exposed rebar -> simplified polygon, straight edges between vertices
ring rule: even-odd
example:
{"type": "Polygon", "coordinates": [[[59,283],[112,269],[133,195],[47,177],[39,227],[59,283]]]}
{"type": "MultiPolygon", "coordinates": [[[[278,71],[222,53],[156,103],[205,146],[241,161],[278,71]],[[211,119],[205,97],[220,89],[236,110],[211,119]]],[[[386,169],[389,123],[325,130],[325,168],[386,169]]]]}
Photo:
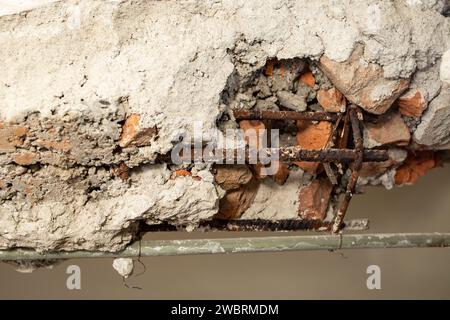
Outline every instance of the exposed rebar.
{"type": "Polygon", "coordinates": [[[351,171],[350,177],[347,186],[346,191],[342,200],[340,204],[336,215],[334,224],[332,230],[333,233],[337,233],[341,230],[344,218],[351,200],[355,191],[356,186],[360,173],[363,161],[364,153],[363,140],[361,132],[361,123],[362,115],[360,111],[355,107],[351,107],[349,110],[350,121],[352,129],[355,149],[356,155],[354,162],[350,165],[351,171]]]}
{"type": "MultiPolygon", "coordinates": [[[[273,155],[277,155],[279,160],[283,162],[293,162],[297,161],[318,162],[352,163],[358,158],[358,151],[353,149],[333,149],[335,148],[314,150],[310,149],[305,149],[299,146],[289,146],[291,147],[251,149],[220,149],[209,152],[205,151],[201,154],[194,155],[180,158],[186,161],[205,162],[223,162],[228,159],[235,163],[240,163],[239,160],[243,160],[243,162],[248,163],[253,159],[259,158],[259,155],[264,154],[265,157],[269,158],[273,155]]],[[[363,162],[381,162],[389,160],[389,153],[385,150],[363,150],[363,162]]]]}
{"type": "MultiPolygon", "coordinates": [[[[303,149],[300,147],[295,146],[291,147],[287,147],[279,148],[279,160],[286,162],[297,161],[297,160],[313,162],[325,162],[348,163],[354,162],[358,157],[358,151],[351,149],[332,149],[334,148],[319,150],[309,150],[303,149]]],[[[389,160],[389,153],[385,150],[364,150],[363,155],[363,162],[380,162],[389,160]]]]}
{"type": "MultiPolygon", "coordinates": [[[[292,219],[273,220],[259,219],[243,219],[235,220],[213,219],[200,222],[198,229],[204,232],[207,231],[301,231],[313,230],[318,231],[330,231],[332,226],[332,222],[325,222],[318,220],[292,219]]],[[[176,226],[166,223],[150,225],[144,224],[140,227],[140,231],[149,232],[174,231],[184,230],[185,226],[176,226]]],[[[349,231],[361,231],[369,229],[369,223],[368,219],[356,219],[344,222],[343,227],[344,228],[349,231]]]]}
{"type": "MultiPolygon", "coordinates": [[[[330,135],[326,144],[325,149],[329,149],[330,148],[335,147],[336,142],[338,133],[338,130],[343,116],[341,113],[338,118],[334,124],[333,127],[331,135],[330,135]]],[[[328,177],[330,181],[334,186],[338,184],[338,181],[335,173],[331,165],[332,164],[328,162],[324,162],[323,165],[325,172],[328,177]]]]}
{"type": "Polygon", "coordinates": [[[322,112],[308,112],[286,111],[264,111],[256,110],[252,111],[248,110],[234,110],[233,113],[236,120],[300,120],[323,121],[329,121],[333,122],[337,120],[338,115],[334,113],[322,112]]]}

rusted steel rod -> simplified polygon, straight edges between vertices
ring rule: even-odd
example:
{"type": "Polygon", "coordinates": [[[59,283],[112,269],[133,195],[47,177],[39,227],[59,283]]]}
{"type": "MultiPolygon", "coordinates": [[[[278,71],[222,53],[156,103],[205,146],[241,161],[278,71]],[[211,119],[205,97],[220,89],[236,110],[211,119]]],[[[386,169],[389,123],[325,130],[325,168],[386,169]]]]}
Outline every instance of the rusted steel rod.
{"type": "MultiPolygon", "coordinates": [[[[281,161],[297,161],[297,160],[313,162],[325,162],[348,163],[355,161],[357,159],[358,155],[357,151],[350,149],[334,149],[312,150],[306,150],[299,147],[287,147],[285,148],[280,148],[280,154],[279,156],[281,161]]],[[[381,150],[364,150],[363,155],[363,162],[380,162],[388,160],[389,158],[387,151],[381,150]]]]}
{"type": "MultiPolygon", "coordinates": [[[[310,162],[324,162],[347,163],[354,162],[358,156],[358,151],[351,149],[324,149],[314,150],[304,149],[298,146],[292,146],[290,147],[254,149],[222,149],[216,150],[212,153],[204,152],[201,155],[189,157],[186,161],[194,161],[199,162],[203,161],[208,162],[216,162],[220,160],[230,159],[235,161],[241,157],[248,163],[251,159],[252,154],[264,153],[264,155],[268,157],[278,154],[278,159],[283,162],[303,161],[310,162]]],[[[389,153],[385,150],[363,150],[363,162],[380,162],[389,160],[389,153]]]]}
{"type": "Polygon", "coordinates": [[[335,122],[338,118],[338,115],[334,113],[322,112],[307,112],[285,111],[261,111],[257,110],[253,111],[247,110],[234,110],[233,113],[236,120],[300,120],[323,121],[335,122]]]}
{"type": "MultiPolygon", "coordinates": [[[[257,219],[251,220],[229,220],[215,219],[199,225],[202,227],[209,227],[216,230],[237,231],[297,231],[301,230],[330,231],[332,227],[332,223],[330,222],[315,220],[290,219],[274,220],[257,219]]],[[[346,230],[356,230],[360,231],[369,229],[369,221],[366,219],[360,219],[356,220],[352,220],[344,223],[343,226],[346,230]]]]}
{"type": "MultiPolygon", "coordinates": [[[[344,115],[340,114],[337,120],[333,125],[332,134],[329,136],[325,149],[327,149],[335,147],[336,142],[338,133],[338,130],[343,116],[344,115]]],[[[338,181],[335,173],[331,165],[332,164],[328,162],[324,162],[323,165],[325,172],[329,179],[332,184],[333,185],[337,185],[338,181]]]]}
{"type": "Polygon", "coordinates": [[[361,132],[361,124],[360,120],[362,116],[360,112],[355,106],[349,109],[350,122],[352,129],[356,155],[354,162],[350,165],[351,173],[349,181],[343,198],[339,206],[339,207],[332,230],[333,233],[338,233],[342,228],[344,218],[351,200],[355,191],[356,186],[360,173],[363,161],[364,153],[363,140],[361,132]]]}
{"type": "MultiPolygon", "coordinates": [[[[203,232],[214,231],[305,231],[309,230],[322,231],[330,231],[332,226],[332,222],[323,222],[319,220],[291,219],[276,220],[254,219],[227,220],[223,219],[213,219],[200,222],[198,229],[203,232]]],[[[150,225],[143,225],[139,227],[142,232],[153,232],[176,231],[184,230],[183,226],[179,227],[165,223],[164,224],[150,225]]],[[[343,228],[350,231],[361,231],[369,229],[369,221],[366,219],[355,219],[343,223],[343,228]]]]}

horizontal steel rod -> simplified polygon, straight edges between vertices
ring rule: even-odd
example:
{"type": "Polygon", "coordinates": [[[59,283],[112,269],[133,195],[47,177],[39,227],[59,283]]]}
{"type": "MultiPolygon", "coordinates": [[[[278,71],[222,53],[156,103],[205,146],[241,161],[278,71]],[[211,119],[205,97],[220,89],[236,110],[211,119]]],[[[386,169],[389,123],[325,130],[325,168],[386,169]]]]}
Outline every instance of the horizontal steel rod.
{"type": "Polygon", "coordinates": [[[322,112],[308,112],[286,111],[260,111],[238,110],[234,110],[233,113],[236,120],[300,120],[323,121],[329,121],[333,122],[337,120],[338,115],[334,113],[322,112]]]}
{"type": "MultiPolygon", "coordinates": [[[[286,162],[302,161],[311,162],[322,162],[351,163],[358,157],[358,152],[353,149],[336,149],[332,148],[328,149],[307,149],[297,146],[290,147],[251,149],[220,149],[208,151],[204,150],[198,150],[202,152],[195,153],[192,149],[192,154],[183,155],[179,157],[185,162],[202,162],[217,163],[224,162],[228,159],[233,161],[233,163],[239,163],[243,162],[253,164],[253,162],[259,162],[261,154],[267,159],[276,157],[279,161],[286,162]]],[[[389,153],[385,150],[363,150],[363,162],[380,162],[389,160],[389,153]]]]}
{"type": "MultiPolygon", "coordinates": [[[[313,162],[326,162],[349,163],[354,161],[358,156],[358,151],[353,149],[332,149],[334,148],[319,150],[306,150],[299,147],[285,147],[279,149],[279,157],[281,161],[293,161],[297,160],[313,162]]],[[[383,150],[363,150],[363,162],[380,162],[389,160],[389,155],[387,151],[383,150]]]]}
{"type": "MultiPolygon", "coordinates": [[[[327,231],[331,231],[333,223],[319,220],[295,219],[270,220],[262,219],[241,219],[235,220],[213,219],[211,220],[205,220],[199,223],[198,231],[199,230],[203,232],[218,231],[297,231],[304,230],[327,231]]],[[[185,226],[176,226],[168,224],[156,224],[152,225],[145,225],[141,226],[141,230],[145,232],[176,232],[185,230],[185,226]]],[[[342,228],[349,231],[361,231],[368,230],[369,226],[369,219],[352,219],[354,220],[345,221],[342,228]]]]}
{"type": "Polygon", "coordinates": [[[114,253],[108,252],[77,251],[69,252],[55,252],[41,253],[34,251],[22,249],[6,250],[0,250],[0,260],[21,260],[54,259],[95,258],[121,257],[190,255],[203,254],[237,253],[294,251],[315,250],[360,249],[403,248],[450,247],[450,233],[392,233],[390,234],[359,234],[329,235],[255,237],[220,239],[172,240],[157,240],[137,242],[130,245],[123,251],[114,253]]]}
{"type": "MultiPolygon", "coordinates": [[[[302,112],[294,111],[274,111],[252,110],[234,110],[233,114],[236,120],[299,120],[322,121],[336,122],[340,114],[335,113],[323,112],[318,112],[306,111],[302,112]]],[[[365,121],[373,123],[378,123],[383,117],[367,113],[365,113],[363,117],[365,121]]]]}

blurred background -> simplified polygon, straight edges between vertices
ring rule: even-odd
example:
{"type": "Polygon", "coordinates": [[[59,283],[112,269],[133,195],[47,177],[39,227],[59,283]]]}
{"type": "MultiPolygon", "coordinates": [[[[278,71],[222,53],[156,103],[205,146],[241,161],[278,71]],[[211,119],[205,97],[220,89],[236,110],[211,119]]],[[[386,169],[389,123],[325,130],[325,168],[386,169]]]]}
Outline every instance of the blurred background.
{"type": "MultiPolygon", "coordinates": [[[[65,261],[50,270],[41,269],[29,274],[18,273],[10,265],[0,264],[0,299],[26,298],[31,299],[61,298],[66,299],[220,299],[389,299],[399,298],[450,299],[450,248],[439,249],[383,249],[327,251],[275,253],[267,253],[141,258],[147,269],[143,275],[130,277],[126,282],[129,287],[137,286],[142,289],[127,288],[122,279],[112,268],[112,259],[85,259],[65,261]],[[70,265],[78,265],[81,269],[81,290],[67,290],[66,285],[66,268],[70,265]],[[366,270],[369,265],[378,265],[381,269],[381,290],[368,290],[366,284],[367,277],[366,270]]],[[[434,169],[414,186],[397,188],[388,191],[382,188],[367,188],[365,194],[356,196],[351,203],[347,218],[369,218],[371,222],[370,232],[450,232],[450,165],[443,168],[434,169]]],[[[163,239],[212,236],[212,235],[159,233],[146,238],[163,239]]],[[[134,271],[138,273],[144,269],[136,262],[134,271]]],[[[214,234],[214,237],[223,237],[231,234],[214,234]]],[[[234,233],[230,236],[238,236],[243,234],[234,233]]]]}

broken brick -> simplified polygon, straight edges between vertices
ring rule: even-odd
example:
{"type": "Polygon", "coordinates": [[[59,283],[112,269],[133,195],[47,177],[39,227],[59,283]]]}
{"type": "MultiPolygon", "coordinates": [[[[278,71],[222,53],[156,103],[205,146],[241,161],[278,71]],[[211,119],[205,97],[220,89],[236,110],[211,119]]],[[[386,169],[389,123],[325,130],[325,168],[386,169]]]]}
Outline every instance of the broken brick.
{"type": "MultiPolygon", "coordinates": [[[[254,148],[258,149],[263,146],[265,125],[262,121],[256,120],[243,120],[238,123],[240,127],[244,133],[244,137],[247,144],[250,148],[254,148]]],[[[262,172],[263,164],[256,164],[252,166],[252,169],[256,178],[261,179],[265,178],[267,176],[262,172]]]]}
{"type": "Polygon", "coordinates": [[[216,217],[223,219],[236,219],[240,217],[252,204],[257,192],[259,186],[259,182],[255,179],[253,179],[247,184],[242,186],[238,189],[229,191],[219,202],[219,212],[216,217]]]}
{"type": "Polygon", "coordinates": [[[299,78],[299,81],[305,84],[310,87],[314,87],[316,82],[315,83],[315,78],[312,72],[308,69],[301,73],[301,74],[299,78]]]}
{"type": "Polygon", "coordinates": [[[26,135],[28,131],[28,128],[22,126],[14,125],[6,125],[0,122],[0,152],[8,152],[15,151],[16,147],[21,146],[26,135]]]}
{"type": "Polygon", "coordinates": [[[29,152],[25,152],[15,155],[14,160],[14,161],[16,164],[24,166],[29,165],[36,163],[36,159],[37,155],[35,153],[29,152]]]}
{"type": "Polygon", "coordinates": [[[125,123],[122,128],[122,133],[119,142],[120,147],[125,147],[129,145],[137,135],[138,132],[140,127],[140,116],[137,114],[132,114],[126,119],[125,123]]]}
{"type": "Polygon", "coordinates": [[[408,145],[411,138],[411,135],[409,129],[402,118],[400,114],[396,113],[385,116],[376,123],[366,123],[364,130],[364,144],[366,148],[372,148],[378,146],[393,144],[397,145],[402,146],[408,145]]]}
{"type": "Polygon", "coordinates": [[[15,136],[17,138],[23,138],[28,132],[28,128],[21,126],[13,126],[12,129],[13,136],[15,136]]]}
{"type": "Polygon", "coordinates": [[[419,90],[411,91],[397,99],[397,103],[400,113],[403,115],[411,117],[420,118],[427,106],[425,100],[423,96],[419,90]]]}
{"type": "Polygon", "coordinates": [[[330,112],[345,112],[346,106],[346,99],[340,91],[333,87],[328,90],[320,89],[317,94],[317,99],[319,103],[325,111],[330,112]]]}
{"type": "MultiPolygon", "coordinates": [[[[310,149],[319,150],[325,148],[330,137],[332,133],[332,123],[325,121],[321,121],[317,123],[314,123],[310,121],[305,121],[301,120],[297,122],[298,131],[297,134],[297,144],[305,149],[310,149]]],[[[307,162],[301,161],[299,162],[293,162],[298,166],[305,171],[312,174],[316,173],[321,163],[315,162],[307,162]]]]}
{"type": "Polygon", "coordinates": [[[270,59],[272,60],[268,60],[266,65],[264,69],[264,74],[267,76],[273,76],[276,59],[270,59]]]}
{"type": "Polygon", "coordinates": [[[229,191],[227,190],[232,190],[239,189],[243,185],[247,184],[252,178],[252,173],[250,169],[249,169],[247,165],[215,165],[215,180],[218,185],[223,189],[229,191]]]}
{"type": "Polygon", "coordinates": [[[140,147],[150,145],[151,139],[157,135],[158,131],[156,127],[148,128],[140,128],[140,115],[136,114],[131,114],[126,120],[122,128],[122,133],[119,142],[119,146],[123,148],[127,147],[131,145],[140,147]]]}
{"type": "Polygon", "coordinates": [[[256,179],[261,180],[267,177],[267,175],[263,169],[266,166],[262,165],[264,164],[258,163],[251,166],[251,169],[253,173],[253,175],[256,179]]]}
{"type": "Polygon", "coordinates": [[[125,181],[129,179],[129,168],[126,164],[122,162],[120,165],[112,170],[114,174],[121,178],[121,179],[125,181]]]}
{"type": "Polygon", "coordinates": [[[439,162],[438,158],[435,152],[431,151],[417,151],[410,154],[403,165],[402,165],[396,170],[395,179],[395,185],[411,185],[417,182],[418,179],[426,174],[430,170],[438,166],[439,162]]]}
{"type": "MultiPolygon", "coordinates": [[[[262,121],[256,120],[243,120],[238,123],[240,127],[244,132],[245,140],[250,147],[256,148],[260,148],[263,144],[264,134],[263,136],[263,131],[266,127],[262,121]]],[[[279,184],[284,184],[289,174],[289,170],[288,170],[286,165],[281,163],[277,171],[273,177],[274,181],[279,184]]],[[[252,170],[256,179],[262,180],[267,176],[263,172],[264,164],[259,163],[252,166],[252,170]]]]}
{"type": "Polygon", "coordinates": [[[176,170],[174,173],[175,178],[177,176],[182,176],[187,177],[185,176],[190,176],[192,175],[191,172],[183,169],[179,169],[181,170],[176,170]]]}
{"type": "Polygon", "coordinates": [[[250,147],[255,148],[260,148],[263,144],[263,137],[264,139],[263,130],[266,128],[263,122],[258,120],[243,120],[239,122],[239,127],[243,130],[244,134],[245,140],[250,147]]]}
{"type": "Polygon", "coordinates": [[[325,220],[326,214],[328,208],[332,190],[332,185],[329,180],[324,178],[325,179],[317,179],[313,180],[310,184],[306,186],[302,186],[299,191],[299,216],[304,219],[313,220],[325,220]]]}
{"type": "Polygon", "coordinates": [[[278,161],[278,168],[277,172],[273,175],[271,176],[274,182],[278,184],[278,185],[282,185],[285,184],[290,172],[287,164],[283,163],[278,161]]]}

